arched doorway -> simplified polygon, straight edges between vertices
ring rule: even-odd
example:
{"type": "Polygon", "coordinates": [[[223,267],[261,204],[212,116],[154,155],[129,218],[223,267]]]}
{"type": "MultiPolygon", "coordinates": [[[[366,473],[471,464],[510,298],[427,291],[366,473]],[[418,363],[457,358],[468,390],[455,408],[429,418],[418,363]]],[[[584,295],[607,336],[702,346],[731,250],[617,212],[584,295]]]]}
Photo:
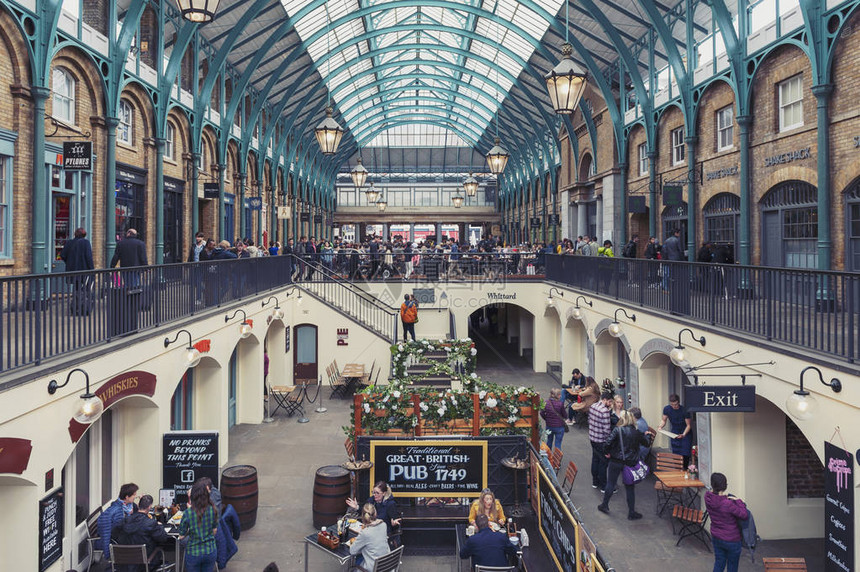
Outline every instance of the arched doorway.
{"type": "Polygon", "coordinates": [[[737,195],[730,193],[719,193],[708,201],[703,209],[704,229],[704,241],[713,243],[718,249],[725,249],[728,257],[724,262],[733,264],[738,250],[738,237],[737,230],[739,225],[740,209],[740,199],[737,195]]]}
{"type": "Polygon", "coordinates": [[[761,265],[791,268],[817,268],[818,260],[817,244],[818,232],[817,192],[816,186],[806,182],[793,180],[780,183],[768,191],[761,200],[762,222],[761,265]]]}
{"type": "Polygon", "coordinates": [[[299,324],[294,327],[294,338],[295,342],[294,361],[294,384],[299,384],[306,382],[309,384],[316,384],[318,375],[318,349],[317,326],[312,324],[299,324]]]}

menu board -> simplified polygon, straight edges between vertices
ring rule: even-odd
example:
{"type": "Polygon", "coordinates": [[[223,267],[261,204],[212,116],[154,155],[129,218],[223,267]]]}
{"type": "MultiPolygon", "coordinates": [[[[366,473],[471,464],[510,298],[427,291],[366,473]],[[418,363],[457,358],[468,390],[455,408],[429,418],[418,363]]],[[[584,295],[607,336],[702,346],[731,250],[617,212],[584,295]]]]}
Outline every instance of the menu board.
{"type": "MultiPolygon", "coordinates": [[[[561,497],[546,475],[542,466],[538,466],[537,493],[539,503],[538,519],[539,523],[538,527],[558,570],[566,572],[575,572],[581,569],[577,567],[577,530],[578,526],[561,497]]],[[[589,568],[582,568],[590,572],[594,571],[591,562],[595,557],[589,552],[589,568]]]]}
{"type": "Polygon", "coordinates": [[[854,549],[855,526],[854,501],[853,457],[852,453],[825,441],[825,542],[826,549],[825,572],[855,572],[854,549]]]}
{"type": "Polygon", "coordinates": [[[448,496],[478,497],[482,489],[486,487],[488,450],[486,441],[422,440],[402,441],[370,440],[370,452],[372,464],[370,485],[380,480],[385,481],[395,496],[405,497],[448,496]]]}
{"type": "Polygon", "coordinates": [[[200,431],[178,431],[163,434],[163,479],[162,488],[169,488],[175,491],[176,502],[187,502],[187,494],[194,482],[201,477],[209,477],[212,481],[214,488],[218,486],[219,469],[218,458],[218,432],[200,431]]]}
{"type": "Polygon", "coordinates": [[[59,488],[39,502],[39,571],[42,572],[61,557],[62,551],[64,512],[63,489],[59,488]]]}

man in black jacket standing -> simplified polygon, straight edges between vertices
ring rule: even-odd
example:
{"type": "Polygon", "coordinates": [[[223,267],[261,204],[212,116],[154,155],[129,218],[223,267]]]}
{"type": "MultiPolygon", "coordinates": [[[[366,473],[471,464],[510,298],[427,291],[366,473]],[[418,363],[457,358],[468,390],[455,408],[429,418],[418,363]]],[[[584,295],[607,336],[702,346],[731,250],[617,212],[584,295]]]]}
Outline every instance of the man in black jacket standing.
{"type": "Polygon", "coordinates": [[[156,549],[163,546],[170,546],[174,544],[173,538],[166,532],[164,527],[154,519],[148,516],[153,502],[153,497],[149,495],[144,495],[139,500],[137,508],[112,530],[111,536],[121,545],[146,545],[147,557],[151,557],[156,549]]]}
{"type": "MultiPolygon", "coordinates": [[[[85,228],[76,228],[74,238],[65,244],[60,256],[65,263],[66,272],[73,272],[94,269],[91,242],[86,238],[87,234],[85,228]]],[[[89,275],[77,275],[66,280],[73,284],[73,296],[70,308],[72,315],[89,315],[91,307],[91,301],[90,292],[93,278],[89,275]]]]}
{"type": "MultiPolygon", "coordinates": [[[[117,244],[115,252],[111,260],[110,267],[113,268],[119,263],[120,268],[125,268],[143,266],[148,266],[145,244],[138,237],[138,232],[134,229],[128,229],[124,239],[117,244]]],[[[138,286],[140,279],[139,272],[123,273],[123,284],[127,286],[138,286]]]]}

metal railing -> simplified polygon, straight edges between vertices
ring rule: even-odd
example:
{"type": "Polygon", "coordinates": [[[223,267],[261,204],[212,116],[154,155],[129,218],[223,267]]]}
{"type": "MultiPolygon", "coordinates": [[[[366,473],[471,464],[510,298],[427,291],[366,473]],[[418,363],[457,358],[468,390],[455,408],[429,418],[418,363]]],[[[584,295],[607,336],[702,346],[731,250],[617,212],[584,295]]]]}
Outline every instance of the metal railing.
{"type": "Polygon", "coordinates": [[[43,360],[110,341],[117,338],[190,317],[205,310],[255,296],[262,292],[287,285],[291,282],[289,258],[271,257],[155,266],[0,278],[0,372],[28,365],[38,365],[43,360]]]}
{"type": "Polygon", "coordinates": [[[860,337],[858,333],[860,302],[860,273],[854,273],[729,265],[567,255],[546,256],[546,279],[624,302],[664,313],[681,316],[723,328],[854,362],[860,354],[860,337]]]}

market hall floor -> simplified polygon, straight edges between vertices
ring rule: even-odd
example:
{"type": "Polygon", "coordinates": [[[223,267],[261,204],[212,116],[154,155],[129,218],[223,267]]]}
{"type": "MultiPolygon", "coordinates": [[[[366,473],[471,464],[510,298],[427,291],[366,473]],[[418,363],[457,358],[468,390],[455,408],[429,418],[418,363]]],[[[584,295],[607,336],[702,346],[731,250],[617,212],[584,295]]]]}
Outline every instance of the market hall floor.
{"type": "MultiPolygon", "coordinates": [[[[315,413],[318,403],[304,405],[309,423],[297,424],[298,416],[287,417],[280,411],[272,424],[235,426],[229,434],[231,456],[226,466],[249,464],[258,469],[259,505],[256,527],[242,533],[238,551],[225,570],[229,572],[261,572],[269,562],[275,561],[282,572],[304,571],[304,537],[312,531],[312,494],[316,470],[321,466],[343,463],[346,459],[343,444],[345,437],[341,427],[349,423],[350,399],[329,400],[330,389],[326,384],[321,391],[327,413],[315,413]]],[[[709,571],[713,569],[713,555],[694,539],[686,539],[676,548],[669,516],[656,517],[652,477],[636,487],[637,508],[645,517],[633,523],[626,519],[626,505],[623,494],[612,499],[609,517],[595,510],[603,495],[591,487],[589,471],[591,450],[586,431],[573,428],[563,439],[564,466],[572,459],[581,470],[573,489],[572,500],[585,524],[610,564],[619,572],[709,571]]],[[[484,378],[500,384],[531,385],[546,399],[556,382],[547,374],[534,374],[513,348],[501,346],[501,339],[474,334],[478,351],[478,372],[484,378]]],[[[756,552],[755,563],[750,562],[748,551],[744,550],[740,571],[763,570],[761,556],[805,557],[810,571],[824,571],[824,539],[763,541],[756,552]]],[[[405,554],[401,571],[455,572],[458,564],[453,547],[451,556],[421,556],[405,554]]],[[[311,548],[309,570],[319,572],[338,570],[337,563],[311,548]]],[[[765,510],[752,504],[755,512],[765,510]]],[[[653,426],[660,420],[648,420],[653,426]]]]}

